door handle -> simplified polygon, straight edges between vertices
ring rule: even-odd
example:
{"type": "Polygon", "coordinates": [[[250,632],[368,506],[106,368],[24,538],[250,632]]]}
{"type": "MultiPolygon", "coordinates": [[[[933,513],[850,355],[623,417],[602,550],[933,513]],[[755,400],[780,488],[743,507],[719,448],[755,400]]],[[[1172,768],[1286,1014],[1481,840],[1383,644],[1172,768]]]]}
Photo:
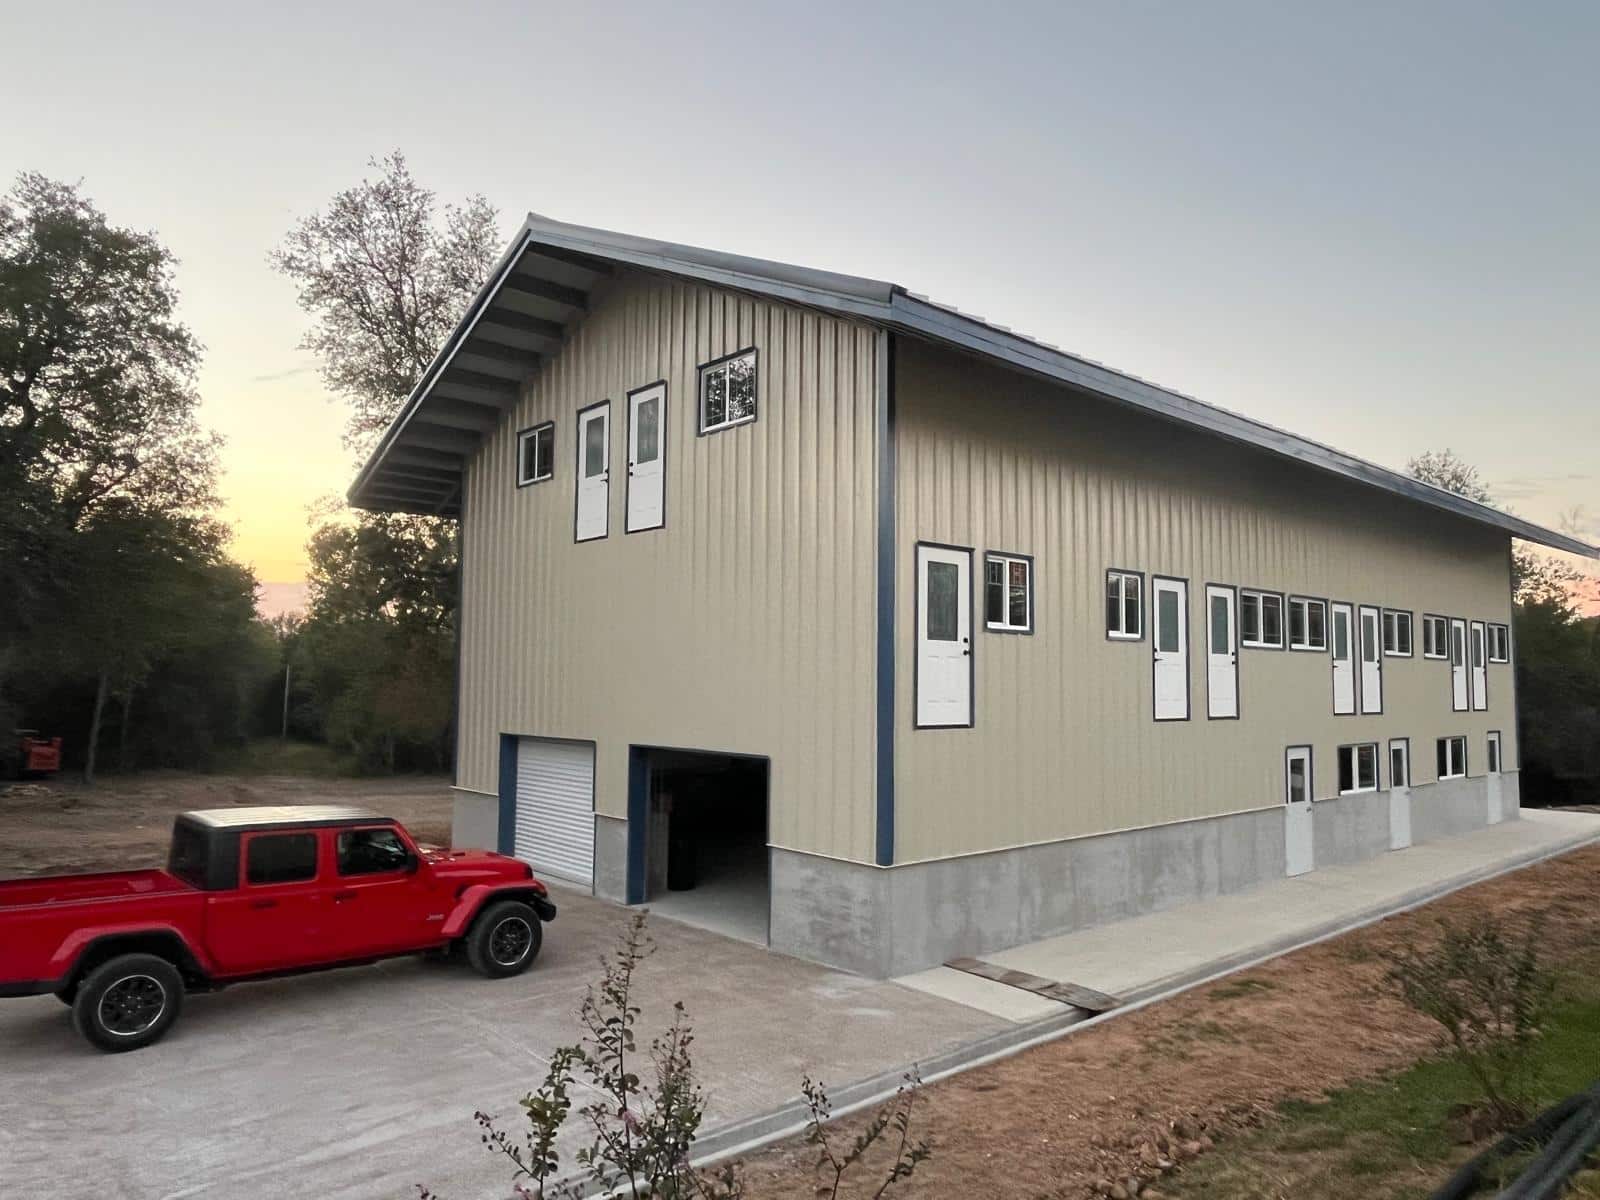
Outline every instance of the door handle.
{"type": "Polygon", "coordinates": [[[345,890],[333,893],[332,899],[336,902],[343,902],[357,898],[358,894],[355,890],[345,890]]]}
{"type": "Polygon", "coordinates": [[[260,910],[275,908],[278,902],[273,899],[255,899],[250,902],[250,908],[260,910]]]}

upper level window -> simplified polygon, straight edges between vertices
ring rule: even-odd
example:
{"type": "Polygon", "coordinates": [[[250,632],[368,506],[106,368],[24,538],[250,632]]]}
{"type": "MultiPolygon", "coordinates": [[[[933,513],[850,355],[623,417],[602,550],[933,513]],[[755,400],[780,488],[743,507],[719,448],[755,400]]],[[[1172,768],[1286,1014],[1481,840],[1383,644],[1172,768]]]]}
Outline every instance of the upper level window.
{"type": "Polygon", "coordinates": [[[1029,557],[990,552],[985,557],[985,603],[986,625],[989,630],[1000,632],[1031,632],[1033,627],[1032,563],[1029,557]]]}
{"type": "Polygon", "coordinates": [[[1427,658],[1442,659],[1448,657],[1448,626],[1446,617],[1431,615],[1424,615],[1423,619],[1424,641],[1423,656],[1427,658]]]}
{"type": "Polygon", "coordinates": [[[1291,596],[1289,600],[1289,626],[1290,648],[1296,650],[1327,651],[1327,606],[1323,600],[1291,596]]]}
{"type": "Polygon", "coordinates": [[[1466,738],[1462,736],[1439,738],[1436,744],[1437,766],[1437,775],[1439,779],[1455,778],[1466,775],[1466,738]]]}
{"type": "Polygon", "coordinates": [[[1384,609],[1382,613],[1384,654],[1394,656],[1412,657],[1412,616],[1411,612],[1384,609]]]}
{"type": "Polygon", "coordinates": [[[702,434],[754,421],[757,415],[756,350],[748,349],[704,365],[700,369],[700,412],[699,429],[702,434]]]}
{"type": "Polygon", "coordinates": [[[1106,600],[1107,636],[1114,639],[1137,640],[1142,638],[1142,574],[1114,569],[1107,572],[1106,600]]]}
{"type": "Polygon", "coordinates": [[[1378,785],[1377,776],[1378,748],[1376,743],[1340,746],[1338,752],[1339,792],[1343,794],[1376,790],[1378,785]]]}
{"type": "Polygon", "coordinates": [[[517,436],[517,486],[524,486],[553,478],[555,427],[553,422],[546,423],[520,431],[517,436]]]}
{"type": "Polygon", "coordinates": [[[1509,662],[1509,627],[1504,624],[1488,624],[1489,661],[1501,663],[1509,662]]]}
{"type": "Polygon", "coordinates": [[[1284,644],[1283,598],[1280,594],[1241,589],[1239,598],[1240,612],[1240,640],[1242,645],[1248,647],[1281,649],[1284,644]]]}

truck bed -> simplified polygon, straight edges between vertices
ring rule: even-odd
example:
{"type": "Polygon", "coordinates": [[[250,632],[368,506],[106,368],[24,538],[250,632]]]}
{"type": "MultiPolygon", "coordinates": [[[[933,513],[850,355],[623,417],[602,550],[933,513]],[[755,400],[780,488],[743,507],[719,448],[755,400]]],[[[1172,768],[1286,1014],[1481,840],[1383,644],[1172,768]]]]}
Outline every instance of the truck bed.
{"type": "Polygon", "coordinates": [[[35,905],[140,898],[193,890],[190,886],[163,869],[89,874],[49,876],[0,882],[0,910],[35,905]]]}

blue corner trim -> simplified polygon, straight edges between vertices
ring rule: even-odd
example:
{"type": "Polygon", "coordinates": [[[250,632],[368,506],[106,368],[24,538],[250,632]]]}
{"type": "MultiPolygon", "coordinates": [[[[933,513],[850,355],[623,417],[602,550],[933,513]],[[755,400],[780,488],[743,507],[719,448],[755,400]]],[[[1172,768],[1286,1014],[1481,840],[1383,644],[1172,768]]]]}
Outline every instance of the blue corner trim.
{"type": "Polygon", "coordinates": [[[877,440],[878,446],[876,696],[876,863],[880,866],[893,865],[895,850],[895,732],[896,482],[894,336],[886,331],[880,334],[878,373],[877,440]]]}
{"type": "Polygon", "coordinates": [[[645,884],[649,819],[649,751],[638,746],[629,747],[626,904],[639,904],[645,901],[645,884]]]}
{"type": "Polygon", "coordinates": [[[499,810],[497,848],[503,854],[513,854],[515,846],[517,749],[518,740],[514,735],[502,733],[500,737],[499,772],[498,794],[499,798],[499,810]]]}

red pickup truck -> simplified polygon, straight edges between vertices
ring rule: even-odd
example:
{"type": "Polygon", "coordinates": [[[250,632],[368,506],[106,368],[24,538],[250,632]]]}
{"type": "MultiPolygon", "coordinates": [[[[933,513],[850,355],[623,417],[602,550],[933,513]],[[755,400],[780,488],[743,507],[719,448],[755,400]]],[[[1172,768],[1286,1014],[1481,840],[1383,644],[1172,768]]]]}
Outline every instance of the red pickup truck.
{"type": "Polygon", "coordinates": [[[212,990],[236,982],[422,952],[463,950],[472,967],[489,978],[519,974],[531,964],[542,944],[542,925],[557,915],[546,889],[525,863],[493,852],[422,850],[399,823],[363,809],[327,805],[206,810],[176,818],[167,869],[60,876],[0,882],[0,997],[52,993],[72,1007],[75,1027],[92,1045],[111,1052],[137,1049],[161,1038],[177,1018],[186,992],[212,990]]]}

